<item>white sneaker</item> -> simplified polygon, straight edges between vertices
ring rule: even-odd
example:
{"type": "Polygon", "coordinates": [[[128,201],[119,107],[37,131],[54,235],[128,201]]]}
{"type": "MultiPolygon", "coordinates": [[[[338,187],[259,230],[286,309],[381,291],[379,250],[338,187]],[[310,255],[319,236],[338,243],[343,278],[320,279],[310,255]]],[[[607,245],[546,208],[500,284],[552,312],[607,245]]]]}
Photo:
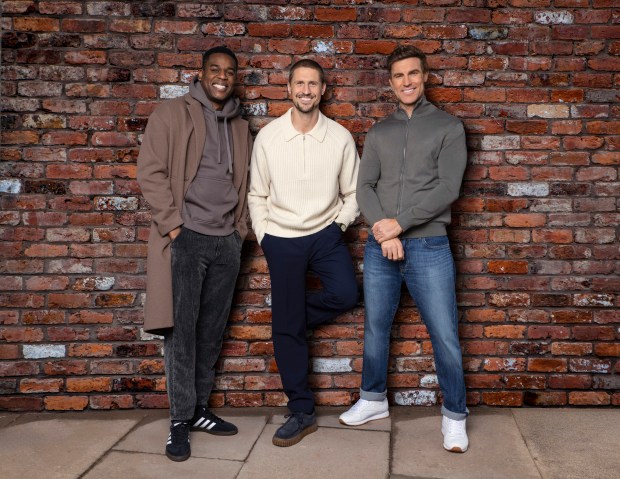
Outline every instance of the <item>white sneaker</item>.
{"type": "Polygon", "coordinates": [[[456,452],[463,453],[467,451],[469,442],[466,430],[466,419],[460,420],[453,420],[443,415],[441,431],[444,436],[443,448],[451,452],[456,452]]]}
{"type": "Polygon", "coordinates": [[[387,399],[380,401],[372,401],[361,399],[356,403],[350,409],[339,416],[340,423],[351,426],[358,426],[370,421],[386,418],[389,416],[389,407],[387,399]]]}

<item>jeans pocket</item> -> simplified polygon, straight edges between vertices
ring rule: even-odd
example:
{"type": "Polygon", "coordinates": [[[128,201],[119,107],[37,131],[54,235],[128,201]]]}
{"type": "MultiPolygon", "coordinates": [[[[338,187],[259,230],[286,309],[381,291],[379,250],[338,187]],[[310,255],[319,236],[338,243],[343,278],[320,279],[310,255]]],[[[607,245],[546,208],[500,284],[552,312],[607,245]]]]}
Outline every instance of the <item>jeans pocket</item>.
{"type": "Polygon", "coordinates": [[[184,229],[182,225],[180,228],[182,228],[181,229],[178,235],[173,239],[169,242],[171,248],[177,243],[181,236],[185,228],[184,229]]]}
{"type": "Polygon", "coordinates": [[[422,242],[425,247],[431,249],[441,249],[449,247],[449,241],[447,236],[438,236],[434,237],[428,237],[422,238],[422,242]]]}
{"type": "Polygon", "coordinates": [[[243,242],[238,231],[236,229],[233,233],[233,235],[236,241],[239,248],[240,250],[242,247],[243,242]]]}

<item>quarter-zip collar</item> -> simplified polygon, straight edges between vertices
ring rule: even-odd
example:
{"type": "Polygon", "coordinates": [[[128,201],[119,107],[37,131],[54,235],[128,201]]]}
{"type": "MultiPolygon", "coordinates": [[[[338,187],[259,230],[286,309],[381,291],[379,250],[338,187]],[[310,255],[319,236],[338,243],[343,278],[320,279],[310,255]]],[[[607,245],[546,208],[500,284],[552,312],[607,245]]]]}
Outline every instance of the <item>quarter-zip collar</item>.
{"type": "Polygon", "coordinates": [[[287,142],[299,135],[310,135],[319,142],[323,142],[326,136],[328,123],[326,118],[320,111],[318,120],[315,126],[308,132],[304,134],[295,129],[292,122],[291,116],[293,107],[291,107],[284,115],[285,120],[284,131],[284,138],[287,142]]]}
{"type": "MultiPolygon", "coordinates": [[[[436,109],[436,107],[426,99],[426,98],[423,94],[418,100],[415,105],[414,109],[412,113],[411,118],[422,116],[430,113],[436,109]]],[[[394,117],[399,120],[406,121],[410,119],[406,112],[399,106],[395,113],[394,112],[394,117]]]]}

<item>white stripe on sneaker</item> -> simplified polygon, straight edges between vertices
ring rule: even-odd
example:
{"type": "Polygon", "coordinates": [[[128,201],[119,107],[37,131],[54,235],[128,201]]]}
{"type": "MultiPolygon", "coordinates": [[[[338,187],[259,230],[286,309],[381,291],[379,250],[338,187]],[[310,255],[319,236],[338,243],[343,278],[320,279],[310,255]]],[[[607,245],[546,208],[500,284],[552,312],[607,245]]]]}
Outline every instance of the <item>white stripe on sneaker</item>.
{"type": "Polygon", "coordinates": [[[205,418],[200,418],[200,419],[196,421],[196,423],[192,426],[195,427],[202,427],[202,423],[204,422],[205,418]]]}
{"type": "Polygon", "coordinates": [[[209,430],[213,428],[216,424],[215,422],[211,422],[213,423],[207,427],[207,430],[209,430]]]}

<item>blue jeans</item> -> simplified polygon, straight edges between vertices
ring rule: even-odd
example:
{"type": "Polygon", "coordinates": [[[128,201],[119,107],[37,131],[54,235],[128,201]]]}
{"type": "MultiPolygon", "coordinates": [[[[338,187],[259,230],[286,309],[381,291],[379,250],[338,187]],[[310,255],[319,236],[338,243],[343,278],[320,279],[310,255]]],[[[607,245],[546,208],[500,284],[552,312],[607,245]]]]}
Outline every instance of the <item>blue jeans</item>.
{"type": "Polygon", "coordinates": [[[402,239],[405,256],[403,261],[393,261],[383,257],[381,247],[371,234],[365,247],[364,268],[364,289],[365,315],[364,350],[361,398],[368,400],[383,400],[387,393],[387,374],[391,326],[400,301],[401,286],[404,281],[429,332],[433,349],[439,385],[443,395],[442,414],[459,421],[468,415],[461,351],[458,336],[458,321],[455,288],[455,267],[447,236],[402,239]]]}

